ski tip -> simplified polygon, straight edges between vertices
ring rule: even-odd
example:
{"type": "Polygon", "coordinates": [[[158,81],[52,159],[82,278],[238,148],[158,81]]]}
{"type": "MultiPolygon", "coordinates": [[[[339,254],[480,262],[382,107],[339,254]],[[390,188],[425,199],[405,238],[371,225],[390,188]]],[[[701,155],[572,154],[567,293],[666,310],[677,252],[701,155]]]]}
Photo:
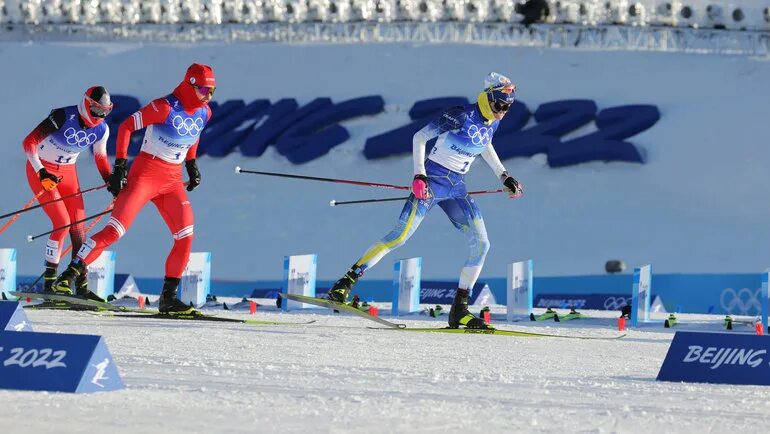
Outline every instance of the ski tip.
{"type": "Polygon", "coordinates": [[[336,200],[331,200],[329,203],[330,206],[333,207],[336,205],[336,200]]]}
{"type": "Polygon", "coordinates": [[[235,173],[239,173],[241,172],[241,168],[240,166],[236,166],[235,169],[235,173]]]}

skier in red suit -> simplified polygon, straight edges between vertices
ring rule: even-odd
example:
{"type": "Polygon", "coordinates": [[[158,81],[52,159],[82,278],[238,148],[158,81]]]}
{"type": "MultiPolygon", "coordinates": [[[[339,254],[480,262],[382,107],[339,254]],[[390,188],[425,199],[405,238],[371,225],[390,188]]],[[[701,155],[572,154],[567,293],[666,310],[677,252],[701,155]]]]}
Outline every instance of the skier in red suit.
{"type": "MultiPolygon", "coordinates": [[[[54,229],[67,226],[86,217],[82,196],[77,194],[80,190],[76,164],[79,154],[92,147],[96,165],[101,176],[106,180],[111,170],[106,151],[106,145],[110,131],[104,119],[111,111],[113,107],[109,93],[102,86],[93,86],[87,90],[79,104],[55,109],[23,140],[23,148],[27,157],[26,172],[29,185],[34,194],[43,193],[37,198],[40,203],[53,201],[66,195],[70,198],[42,206],[54,229]]],[[[44,292],[52,292],[65,237],[69,231],[74,256],[83,243],[84,233],[83,222],[51,233],[47,241],[45,255],[44,292]]],[[[77,295],[88,296],[87,275],[82,273],[75,284],[77,295]]]]}
{"type": "Polygon", "coordinates": [[[174,243],[166,262],[164,283],[159,304],[160,313],[191,313],[198,312],[176,299],[178,284],[188,261],[193,239],[194,217],[186,192],[194,189],[202,182],[195,158],[200,135],[212,115],[208,104],[216,88],[215,76],[210,66],[195,63],[188,68],[184,79],[170,95],[157,99],[133,114],[121,124],[118,131],[115,167],[109,179],[109,189],[117,198],[109,223],[104,229],[85,241],[76,258],[59,277],[54,285],[57,290],[64,291],[70,288],[74,279],[83,273],[86,265],[94,261],[104,249],[122,237],[130,227],[137,214],[149,200],[154,203],[173,235],[174,243]],[[126,158],[131,132],[146,128],[140,154],[135,158],[129,174],[126,158]],[[189,180],[186,190],[182,177],[181,166],[184,161],[189,180]]]}

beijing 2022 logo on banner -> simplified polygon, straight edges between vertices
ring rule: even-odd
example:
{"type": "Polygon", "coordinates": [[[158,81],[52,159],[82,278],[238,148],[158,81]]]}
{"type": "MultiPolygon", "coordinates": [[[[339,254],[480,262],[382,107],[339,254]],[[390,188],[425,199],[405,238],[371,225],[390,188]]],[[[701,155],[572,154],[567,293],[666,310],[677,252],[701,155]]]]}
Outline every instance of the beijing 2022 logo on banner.
{"type": "Polygon", "coordinates": [[[764,336],[729,333],[677,332],[674,337],[656,380],[663,381],[711,383],[757,385],[770,385],[770,339],[764,336]]]}

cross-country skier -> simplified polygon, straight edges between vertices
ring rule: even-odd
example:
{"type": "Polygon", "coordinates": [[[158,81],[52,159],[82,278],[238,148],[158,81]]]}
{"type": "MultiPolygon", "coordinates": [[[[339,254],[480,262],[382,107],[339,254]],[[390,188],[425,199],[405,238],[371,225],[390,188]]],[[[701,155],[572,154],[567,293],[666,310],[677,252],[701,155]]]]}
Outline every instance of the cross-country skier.
{"type": "MultiPolygon", "coordinates": [[[[104,120],[113,107],[109,93],[104,87],[96,86],[87,89],[79,104],[52,110],[47,118],[26,136],[23,142],[23,148],[27,157],[26,172],[30,188],[35,194],[44,191],[38,198],[38,202],[48,202],[64,196],[72,196],[67,199],[43,206],[44,211],[51,221],[53,228],[63,227],[86,217],[82,195],[76,195],[80,190],[76,166],[78,155],[92,146],[96,166],[103,179],[107,179],[112,171],[106,153],[106,145],[110,131],[104,120]]],[[[71,288],[57,290],[53,288],[65,236],[69,232],[73,250],[73,258],[83,243],[84,233],[83,222],[51,233],[47,241],[45,255],[44,292],[61,292],[72,295],[71,288]]],[[[77,295],[87,297],[94,296],[87,288],[87,274],[80,274],[74,285],[77,295]]]]}
{"type": "Polygon", "coordinates": [[[76,257],[53,285],[59,291],[67,291],[77,277],[83,274],[85,266],[97,258],[103,250],[123,236],[130,227],[135,217],[148,201],[153,202],[173,235],[174,243],[165,265],[165,278],[158,308],[161,313],[194,313],[198,312],[176,298],[178,284],[188,261],[193,239],[193,213],[182,178],[181,165],[185,164],[189,180],[186,190],[192,192],[201,182],[201,176],[196,164],[196,153],[200,135],[212,115],[208,104],[216,88],[215,74],[210,66],[195,63],[188,68],[184,79],[171,94],[153,101],[122,122],[118,130],[115,166],[109,180],[109,189],[117,198],[109,223],[103,230],[86,240],[76,257]],[[126,158],[131,132],[146,128],[141,151],[134,161],[129,174],[126,158]]]}
{"type": "Polygon", "coordinates": [[[478,96],[476,103],[449,108],[439,117],[416,133],[413,139],[414,178],[412,184],[412,192],[403,209],[396,226],[391,232],[371,246],[343,277],[334,284],[327,297],[331,301],[345,303],[352,287],[367,269],[373,266],[392,250],[404,244],[415,231],[428,211],[435,205],[440,206],[457,229],[464,232],[471,252],[461,272],[458,287],[448,319],[449,327],[488,328],[486,324],[468,311],[468,296],[479,275],[490,245],[481,213],[472,197],[467,193],[464,176],[477,155],[481,155],[513,197],[521,196],[522,190],[518,182],[508,174],[492,146],[492,137],[500,122],[514,101],[516,88],[507,77],[491,72],[485,80],[485,89],[478,96]],[[426,142],[438,136],[436,143],[426,161],[425,154],[426,142]]]}

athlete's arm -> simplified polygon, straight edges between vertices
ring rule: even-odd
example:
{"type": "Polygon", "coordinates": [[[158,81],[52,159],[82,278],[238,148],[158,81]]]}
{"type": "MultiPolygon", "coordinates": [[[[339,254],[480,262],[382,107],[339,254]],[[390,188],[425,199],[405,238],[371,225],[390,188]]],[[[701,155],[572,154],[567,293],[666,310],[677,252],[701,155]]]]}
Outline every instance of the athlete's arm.
{"type": "Polygon", "coordinates": [[[116,147],[116,159],[126,159],[131,135],[135,131],[142,129],[149,125],[163,123],[169,115],[171,108],[167,101],[163,98],[158,98],[149,104],[133,114],[121,123],[117,134],[116,147]]]}
{"type": "Polygon", "coordinates": [[[492,143],[490,143],[481,154],[483,158],[492,169],[496,176],[502,181],[504,186],[509,190],[509,195],[514,198],[520,196],[523,192],[522,186],[520,184],[517,180],[509,175],[498,156],[494,148],[492,143]]]}
{"type": "MultiPolygon", "coordinates": [[[[198,145],[200,141],[200,139],[198,139],[193,146],[190,147],[186,155],[186,159],[184,160],[188,161],[196,159],[198,145]]],[[[207,123],[211,121],[212,115],[212,110],[208,106],[206,107],[208,111],[207,123]]]]}
{"type": "Polygon", "coordinates": [[[35,172],[39,172],[43,167],[42,163],[38,155],[37,146],[49,135],[59,130],[66,120],[65,110],[60,108],[52,110],[48,117],[38,124],[25,138],[23,142],[23,148],[27,158],[35,172]]]}
{"type": "Polygon", "coordinates": [[[503,175],[508,176],[507,172],[495,150],[491,142],[484,150],[481,154],[482,157],[489,166],[493,171],[498,178],[504,179],[503,175]]]}
{"type": "Polygon", "coordinates": [[[94,159],[98,170],[102,178],[105,180],[110,176],[112,170],[107,155],[107,143],[110,131],[109,126],[105,124],[105,132],[101,139],[96,142],[93,146],[94,159]]]}
{"type": "Polygon", "coordinates": [[[427,142],[431,139],[438,136],[444,132],[456,130],[462,126],[464,113],[462,106],[457,106],[449,108],[445,111],[435,120],[431,122],[416,133],[413,137],[413,166],[415,175],[426,175],[424,163],[425,161],[425,150],[427,142]]]}

